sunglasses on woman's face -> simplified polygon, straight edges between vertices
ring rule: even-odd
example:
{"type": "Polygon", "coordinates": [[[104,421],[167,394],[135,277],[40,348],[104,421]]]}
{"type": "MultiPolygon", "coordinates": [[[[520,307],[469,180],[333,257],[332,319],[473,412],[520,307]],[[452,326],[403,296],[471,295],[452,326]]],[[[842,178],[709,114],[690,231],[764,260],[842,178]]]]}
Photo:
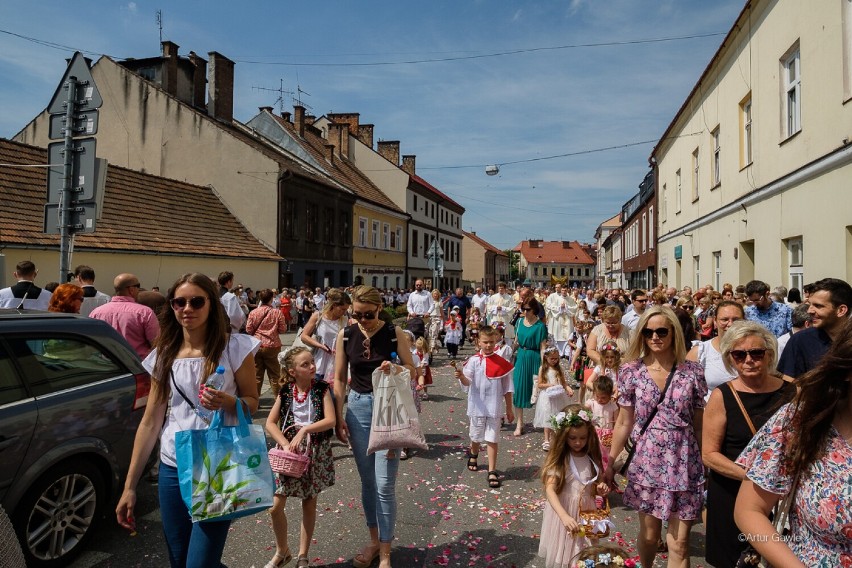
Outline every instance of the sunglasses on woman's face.
{"type": "Polygon", "coordinates": [[[377,316],[377,312],[352,312],[352,318],[358,320],[374,320],[377,316]]]}
{"type": "Polygon", "coordinates": [[[650,339],[656,334],[658,338],[665,338],[669,333],[669,328],[665,327],[653,329],[649,328],[643,328],[641,331],[642,336],[647,339],[650,339]]]}
{"type": "Polygon", "coordinates": [[[753,361],[762,361],[766,355],[767,349],[752,349],[750,350],[734,350],[730,351],[730,355],[735,362],[740,363],[744,362],[749,355],[753,361]]]}
{"type": "Polygon", "coordinates": [[[207,297],[203,296],[196,296],[191,298],[179,297],[173,298],[170,303],[171,307],[175,310],[181,310],[187,307],[187,303],[193,309],[200,309],[207,303],[207,297]]]}

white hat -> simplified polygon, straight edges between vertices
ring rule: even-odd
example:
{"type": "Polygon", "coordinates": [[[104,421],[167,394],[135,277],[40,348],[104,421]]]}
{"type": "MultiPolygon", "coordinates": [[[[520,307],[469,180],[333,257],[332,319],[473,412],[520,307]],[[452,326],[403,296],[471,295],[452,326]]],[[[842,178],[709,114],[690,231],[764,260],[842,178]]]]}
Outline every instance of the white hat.
{"type": "Polygon", "coordinates": [[[459,311],[460,311],[458,307],[454,307],[451,309],[451,313],[459,313],[459,311]]]}

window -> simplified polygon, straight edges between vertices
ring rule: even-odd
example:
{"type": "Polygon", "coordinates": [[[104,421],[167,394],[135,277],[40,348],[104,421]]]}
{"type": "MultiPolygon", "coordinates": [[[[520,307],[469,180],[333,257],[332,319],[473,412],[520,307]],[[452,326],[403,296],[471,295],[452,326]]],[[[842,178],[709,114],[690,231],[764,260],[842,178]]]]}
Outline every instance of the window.
{"type": "MultiPolygon", "coordinates": [[[[350,230],[351,218],[351,211],[342,210],[339,215],[340,242],[344,246],[350,246],[352,237],[350,230]]],[[[344,278],[341,282],[348,282],[344,278]]]]}
{"type": "Polygon", "coordinates": [[[590,270],[591,269],[587,268],[585,270],[585,276],[588,277],[590,276],[590,270]]]}
{"type": "Polygon", "coordinates": [[[396,236],[396,247],[392,246],[393,249],[397,251],[401,251],[402,246],[401,239],[401,235],[402,227],[400,226],[396,226],[395,234],[396,236]]]}
{"type": "Polygon", "coordinates": [[[681,171],[682,170],[678,169],[675,174],[676,180],[676,213],[680,213],[682,206],[682,180],[681,171]]]}
{"type": "Polygon", "coordinates": [[[655,247],[655,229],[654,214],[654,210],[653,206],[649,208],[648,219],[648,246],[649,250],[653,250],[655,247]]]}
{"type": "Polygon", "coordinates": [[[383,231],[382,249],[388,250],[391,248],[390,229],[390,225],[387,223],[383,223],[383,231]]]}
{"type": "Polygon", "coordinates": [[[714,287],[716,291],[721,291],[722,286],[721,263],[721,251],[717,251],[713,253],[714,275],[714,287]]]}
{"type": "Polygon", "coordinates": [[[539,272],[539,268],[540,267],[536,266],[533,268],[533,272],[535,276],[538,276],[539,272]]]}
{"type": "Polygon", "coordinates": [[[335,240],[334,226],[335,224],[335,209],[327,207],[324,211],[323,238],[323,242],[330,244],[334,244],[335,240]]]}
{"type": "MultiPolygon", "coordinates": [[[[19,378],[10,358],[0,344],[0,408],[4,405],[19,401],[29,397],[19,378]]],[[[12,448],[16,447],[12,444],[12,448]]]]}
{"type": "Polygon", "coordinates": [[[699,148],[696,148],[692,154],[692,165],[693,169],[692,184],[692,200],[693,202],[699,199],[700,166],[700,159],[699,148]]]}
{"type": "Polygon", "coordinates": [[[785,122],[786,126],[785,137],[789,137],[795,134],[801,130],[801,85],[800,52],[797,44],[785,57],[782,61],[782,77],[784,92],[784,102],[785,122]]]}
{"type": "Polygon", "coordinates": [[[721,184],[720,143],[720,127],[719,126],[712,132],[713,144],[713,161],[712,182],[711,187],[715,187],[721,184]]]}
{"type": "Polygon", "coordinates": [[[390,232],[389,239],[389,250],[398,250],[398,235],[399,227],[397,227],[397,232],[390,232]]]}
{"type": "Polygon", "coordinates": [[[803,241],[801,237],[787,239],[787,246],[789,262],[789,288],[797,288],[801,291],[803,284],[803,241]]]}
{"type": "Polygon", "coordinates": [[[646,213],[642,213],[642,221],[640,227],[640,239],[642,242],[641,249],[644,254],[647,249],[647,217],[646,213]]]}
{"type": "Polygon", "coordinates": [[[410,246],[412,257],[418,257],[418,231],[413,229],[410,246]]]}
{"type": "Polygon", "coordinates": [[[305,239],[308,241],[315,241],[319,239],[318,205],[311,203],[306,203],[306,214],[305,239]]]}
{"type": "Polygon", "coordinates": [[[752,118],[752,105],[751,92],[740,105],[740,117],[742,129],[741,134],[741,167],[745,167],[751,164],[753,159],[752,118]]]}
{"type": "Polygon", "coordinates": [[[367,219],[363,217],[359,217],[359,240],[358,242],[360,247],[366,247],[367,237],[367,219]]]}
{"type": "Polygon", "coordinates": [[[379,229],[380,223],[376,220],[372,220],[371,243],[371,248],[379,248],[379,229]]]}
{"type": "Polygon", "coordinates": [[[694,289],[696,290],[700,289],[701,285],[700,278],[700,256],[693,256],[693,263],[695,275],[695,280],[694,289]]]}
{"type": "Polygon", "coordinates": [[[282,234],[285,239],[295,239],[297,234],[297,212],[296,214],[297,203],[295,199],[288,198],[284,198],[282,202],[282,234]]]}
{"type": "Polygon", "coordinates": [[[667,217],[667,185],[664,183],[662,187],[662,195],[661,218],[661,222],[665,224],[667,217]]]}
{"type": "Polygon", "coordinates": [[[571,267],[569,269],[569,274],[572,278],[574,275],[574,269],[575,268],[571,267]]]}
{"type": "Polygon", "coordinates": [[[416,212],[418,207],[417,195],[413,195],[413,212],[416,212]]]}
{"type": "Polygon", "coordinates": [[[565,276],[565,268],[563,265],[560,270],[560,276],[565,276]]]}

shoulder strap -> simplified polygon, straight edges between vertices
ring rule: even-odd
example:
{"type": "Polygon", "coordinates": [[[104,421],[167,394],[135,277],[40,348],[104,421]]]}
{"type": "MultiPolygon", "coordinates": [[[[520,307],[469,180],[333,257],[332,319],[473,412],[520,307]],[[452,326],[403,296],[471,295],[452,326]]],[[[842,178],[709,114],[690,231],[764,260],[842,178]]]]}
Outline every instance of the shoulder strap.
{"type": "Polygon", "coordinates": [[[196,405],[186,396],[182,390],[177,384],[174,375],[173,370],[170,369],[169,373],[170,373],[171,380],[174,387],[181,396],[189,405],[194,412],[196,409],[196,405]]]}
{"type": "Polygon", "coordinates": [[[652,410],[646,422],[641,429],[638,436],[642,436],[656,415],[660,405],[665,398],[668,389],[677,367],[676,362],[672,367],[665,384],[657,404],[652,410]]]}
{"type": "Polygon", "coordinates": [[[741,399],[731,383],[733,382],[729,380],[726,384],[730,390],[742,413],[753,436],[756,434],[756,430],[751,420],[749,415],[744,406],[741,399]]]}
{"type": "Polygon", "coordinates": [[[347,325],[349,326],[344,327],[343,334],[343,340],[344,342],[348,341],[351,337],[353,332],[353,328],[351,325],[347,325]]]}

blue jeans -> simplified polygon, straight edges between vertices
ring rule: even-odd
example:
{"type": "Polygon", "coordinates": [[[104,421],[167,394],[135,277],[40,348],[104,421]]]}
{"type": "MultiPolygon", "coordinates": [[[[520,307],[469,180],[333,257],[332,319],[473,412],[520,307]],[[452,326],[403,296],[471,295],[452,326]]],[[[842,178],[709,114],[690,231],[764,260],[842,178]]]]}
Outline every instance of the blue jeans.
{"type": "Polygon", "coordinates": [[[399,451],[394,452],[395,457],[387,459],[387,451],[376,452],[370,455],[366,454],[370,435],[373,404],[373,393],[361,394],[353,390],[349,393],[347,410],[345,419],[349,434],[351,446],[361,481],[362,505],[368,528],[378,528],[380,542],[388,543],[393,541],[397,506],[395,488],[399,464],[399,451]]]}
{"type": "Polygon", "coordinates": [[[231,521],[193,523],[180,493],[177,468],[160,463],[159,472],[159,501],[164,533],[168,549],[171,568],[190,568],[221,567],[221,559],[231,521]]]}

